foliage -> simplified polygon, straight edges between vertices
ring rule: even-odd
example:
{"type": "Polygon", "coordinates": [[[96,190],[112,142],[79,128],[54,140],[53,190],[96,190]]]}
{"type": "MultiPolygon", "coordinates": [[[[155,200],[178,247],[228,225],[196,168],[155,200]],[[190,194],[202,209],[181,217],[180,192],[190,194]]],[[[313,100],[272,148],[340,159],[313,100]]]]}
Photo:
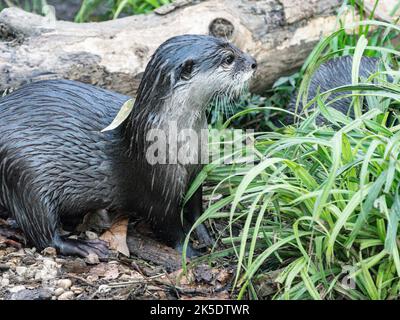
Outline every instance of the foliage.
{"type": "Polygon", "coordinates": [[[42,14],[42,8],[47,4],[46,0],[2,0],[4,1],[0,1],[0,11],[5,8],[8,7],[13,7],[15,6],[24,9],[25,11],[32,12],[39,14],[42,14]]]}
{"type": "Polygon", "coordinates": [[[105,20],[116,19],[122,14],[128,15],[139,14],[147,13],[163,5],[167,4],[171,2],[170,0],[109,0],[105,1],[101,0],[83,0],[81,7],[75,18],[75,22],[86,22],[92,20],[105,20]],[[105,7],[104,13],[100,16],[95,17],[95,11],[101,6],[105,7]]]}
{"type": "MultiPolygon", "coordinates": [[[[391,41],[400,31],[398,26],[368,19],[352,25],[353,33],[347,34],[339,17],[338,22],[339,30],[322,40],[311,53],[300,72],[301,82],[299,87],[300,99],[306,95],[311,74],[322,62],[333,57],[349,54],[353,55],[353,81],[351,85],[320,93],[311,103],[317,103],[318,108],[293,126],[288,126],[269,132],[267,125],[262,130],[246,137],[254,140],[254,153],[257,158],[255,165],[247,162],[245,150],[235,164],[224,164],[220,161],[208,165],[194,182],[186,198],[190,196],[201,182],[206,181],[207,196],[211,199],[208,208],[195,226],[208,219],[214,224],[224,222],[227,228],[220,230],[220,240],[227,248],[214,251],[198,260],[217,262],[223,257],[233,259],[237,266],[235,284],[239,298],[308,299],[397,299],[400,292],[399,222],[400,218],[400,197],[399,192],[400,170],[399,154],[400,148],[400,129],[398,109],[400,98],[399,72],[397,68],[398,51],[391,41]],[[353,119],[331,108],[325,99],[332,91],[351,92],[352,104],[356,117],[353,119]],[[383,70],[366,79],[358,79],[357,73],[362,55],[381,57],[383,70]],[[321,113],[329,120],[325,126],[316,126],[315,117],[321,113]],[[266,294],[262,283],[273,277],[274,283],[266,294]],[[361,113],[363,102],[367,104],[367,111],[361,113]]],[[[270,96],[262,102],[259,113],[263,115],[275,105],[270,96]]],[[[254,108],[243,108],[237,121],[257,112],[254,108]]],[[[354,9],[355,3],[343,6],[341,11],[354,9]]],[[[280,86],[275,87],[275,95],[280,86]]],[[[287,88],[287,81],[282,82],[287,88]]]]}
{"type": "MultiPolygon", "coordinates": [[[[82,0],[81,6],[75,17],[75,22],[103,21],[106,20],[115,19],[123,15],[131,15],[147,13],[161,6],[172,2],[172,0],[82,0]]],[[[19,7],[27,11],[42,14],[42,8],[47,4],[47,0],[4,0],[0,2],[0,10],[1,10],[7,7],[19,7]]]]}

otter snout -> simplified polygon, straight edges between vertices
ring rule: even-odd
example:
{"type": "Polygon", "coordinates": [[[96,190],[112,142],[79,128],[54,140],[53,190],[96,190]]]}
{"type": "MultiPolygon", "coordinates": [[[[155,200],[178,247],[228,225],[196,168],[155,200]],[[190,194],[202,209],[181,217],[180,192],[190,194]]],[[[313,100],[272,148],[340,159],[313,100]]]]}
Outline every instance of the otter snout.
{"type": "Polygon", "coordinates": [[[255,70],[254,71],[254,73],[257,69],[257,65],[258,67],[256,59],[250,56],[250,61],[251,69],[255,70]]]}
{"type": "Polygon", "coordinates": [[[248,64],[249,69],[253,70],[255,72],[257,69],[257,65],[258,67],[256,59],[251,56],[247,54],[244,54],[244,56],[247,66],[248,64]]]}
{"type": "Polygon", "coordinates": [[[239,70],[241,70],[243,75],[242,80],[245,82],[249,81],[254,75],[257,69],[257,62],[255,58],[246,53],[242,53],[241,66],[240,68],[239,66],[239,70]]]}

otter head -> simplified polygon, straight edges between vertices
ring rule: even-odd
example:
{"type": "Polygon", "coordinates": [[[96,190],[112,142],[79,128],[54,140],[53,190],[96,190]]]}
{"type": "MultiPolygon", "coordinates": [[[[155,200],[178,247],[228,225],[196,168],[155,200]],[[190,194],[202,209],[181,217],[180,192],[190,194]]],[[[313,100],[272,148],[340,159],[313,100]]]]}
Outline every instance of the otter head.
{"type": "Polygon", "coordinates": [[[173,99],[175,108],[179,108],[178,103],[185,104],[191,108],[205,108],[214,97],[221,96],[234,97],[239,95],[258,66],[255,59],[240,50],[235,46],[221,39],[204,35],[181,35],[170,39],[165,42],[156,50],[147,66],[140,86],[138,90],[137,103],[139,108],[144,105],[151,108],[156,108],[168,99],[173,99]]]}

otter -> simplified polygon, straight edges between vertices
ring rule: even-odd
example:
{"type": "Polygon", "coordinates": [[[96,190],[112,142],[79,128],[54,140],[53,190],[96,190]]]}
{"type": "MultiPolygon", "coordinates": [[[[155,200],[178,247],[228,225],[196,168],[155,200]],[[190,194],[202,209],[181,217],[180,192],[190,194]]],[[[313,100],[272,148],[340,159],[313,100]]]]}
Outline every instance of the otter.
{"type": "MultiPolygon", "coordinates": [[[[49,80],[30,83],[14,91],[0,100],[0,206],[14,218],[28,239],[39,249],[51,246],[61,255],[76,255],[85,257],[93,253],[106,260],[108,254],[107,244],[99,240],[88,241],[64,237],[61,233],[61,221],[81,217],[87,212],[103,209],[120,212],[133,212],[149,220],[156,235],[165,243],[181,251],[187,230],[202,213],[202,193],[200,187],[188,202],[181,220],[182,200],[191,183],[202,168],[201,164],[182,163],[150,164],[146,158],[146,149],[150,146],[145,135],[152,129],[166,129],[169,122],[176,123],[178,131],[185,128],[197,131],[207,127],[205,110],[215,97],[238,95],[256,70],[257,64],[255,59],[224,40],[206,35],[181,35],[167,40],[155,51],[145,69],[137,94],[132,112],[120,126],[110,132],[101,132],[114,118],[121,107],[130,97],[76,81],[62,80],[49,80]]],[[[207,230],[201,225],[199,232],[205,240],[210,240],[207,230]]]]}
{"type": "MultiPolygon", "coordinates": [[[[318,92],[321,93],[338,87],[352,84],[352,70],[353,56],[344,56],[329,60],[319,66],[312,76],[310,81],[308,90],[307,101],[311,101],[316,96],[318,92]]],[[[360,62],[359,77],[363,78],[367,78],[378,71],[379,67],[379,58],[362,57],[360,62]]],[[[352,97],[345,97],[332,102],[329,106],[335,109],[354,118],[354,112],[351,107],[352,97]]],[[[298,93],[295,93],[291,98],[288,109],[292,112],[299,114],[303,113],[303,105],[301,100],[296,111],[296,104],[298,93]]],[[[331,94],[327,97],[326,102],[331,101],[341,95],[351,93],[349,92],[336,92],[331,94]]],[[[293,114],[285,117],[285,125],[293,124],[294,120],[293,114]]],[[[323,115],[318,115],[316,120],[317,124],[322,124],[327,122],[323,115]]],[[[315,107],[314,103],[307,111],[312,111],[315,107]]]]}

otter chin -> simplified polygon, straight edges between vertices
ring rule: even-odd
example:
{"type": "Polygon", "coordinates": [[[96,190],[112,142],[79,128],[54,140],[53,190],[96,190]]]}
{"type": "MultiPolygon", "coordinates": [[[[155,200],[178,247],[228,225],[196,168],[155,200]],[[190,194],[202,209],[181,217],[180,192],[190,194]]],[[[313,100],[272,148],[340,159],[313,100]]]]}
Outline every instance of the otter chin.
{"type": "MultiPolygon", "coordinates": [[[[139,87],[132,112],[118,128],[104,133],[100,131],[111,123],[121,107],[130,97],[79,82],[66,80],[51,80],[31,83],[2,98],[0,102],[0,170],[1,174],[0,209],[15,219],[28,239],[39,249],[55,247],[60,254],[86,256],[93,253],[104,259],[109,255],[107,245],[99,240],[89,241],[66,238],[61,235],[61,221],[83,217],[87,212],[103,209],[118,212],[126,212],[141,216],[149,221],[157,238],[180,251],[187,232],[202,213],[202,191],[200,187],[183,208],[183,198],[193,180],[202,168],[202,163],[182,163],[170,161],[166,163],[150,163],[146,154],[151,144],[146,137],[151,130],[160,130],[166,133],[166,146],[171,148],[168,129],[172,122],[177,130],[191,129],[198,133],[207,127],[205,111],[212,100],[222,96],[230,98],[237,97],[246,85],[256,69],[256,61],[233,45],[221,39],[203,35],[182,35],[167,40],[156,50],[146,68],[139,87]]],[[[213,241],[202,224],[196,231],[201,242],[209,244],[213,241]]],[[[188,256],[193,253],[189,247],[188,256]]]]}

